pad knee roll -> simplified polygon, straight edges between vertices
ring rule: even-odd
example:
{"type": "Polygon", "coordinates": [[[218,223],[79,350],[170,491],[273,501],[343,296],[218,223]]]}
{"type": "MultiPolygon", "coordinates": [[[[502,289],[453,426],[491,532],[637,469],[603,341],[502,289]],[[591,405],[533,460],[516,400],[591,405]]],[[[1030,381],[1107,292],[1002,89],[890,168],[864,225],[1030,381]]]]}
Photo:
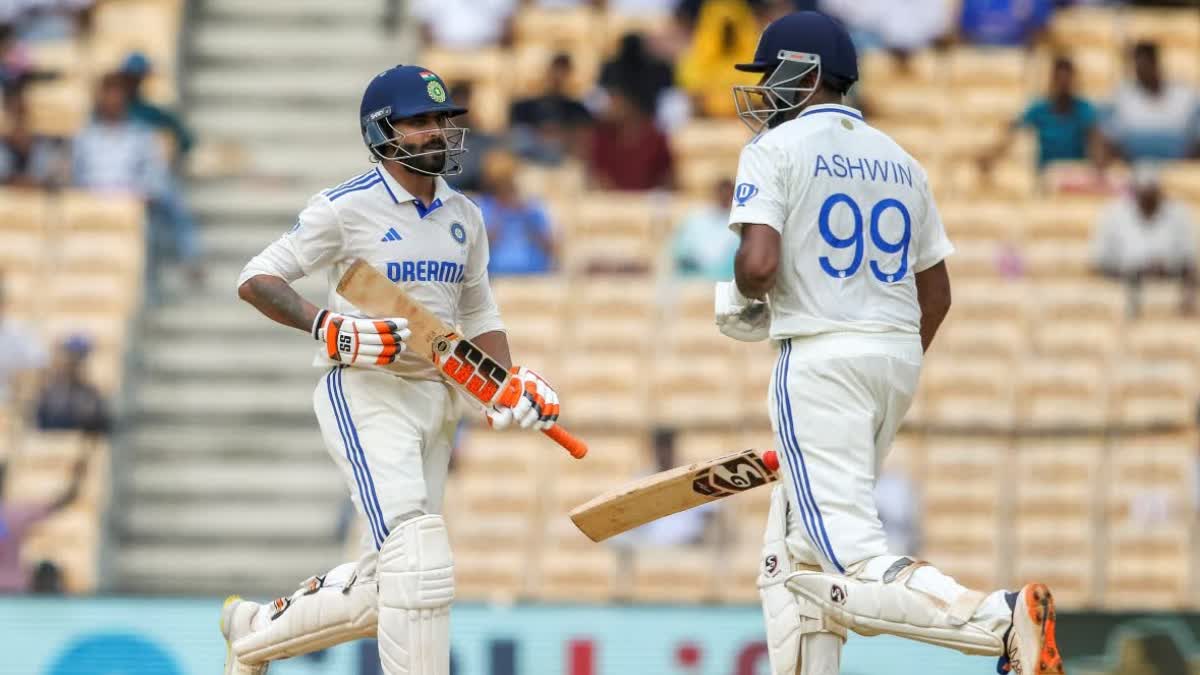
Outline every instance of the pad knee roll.
{"type": "Polygon", "coordinates": [[[419,515],[393,528],[380,550],[378,567],[379,587],[379,612],[378,641],[381,661],[386,675],[449,675],[449,609],[454,597],[453,560],[446,528],[441,515],[419,515]]]}

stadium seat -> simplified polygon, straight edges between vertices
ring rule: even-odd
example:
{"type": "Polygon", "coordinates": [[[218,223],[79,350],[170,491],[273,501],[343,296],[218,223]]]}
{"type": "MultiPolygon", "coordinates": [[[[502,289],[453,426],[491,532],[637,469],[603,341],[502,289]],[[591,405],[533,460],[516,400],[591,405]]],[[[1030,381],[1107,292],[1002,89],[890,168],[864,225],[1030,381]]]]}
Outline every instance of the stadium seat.
{"type": "Polygon", "coordinates": [[[109,194],[93,194],[83,191],[69,191],[64,194],[59,203],[59,217],[63,226],[73,231],[94,230],[141,231],[145,218],[144,208],[140,201],[132,197],[109,194]]]}
{"type": "Polygon", "coordinates": [[[1061,198],[1031,202],[1025,212],[1027,235],[1031,238],[1045,238],[1056,239],[1071,238],[1082,241],[1090,240],[1103,206],[1103,201],[1093,198],[1078,197],[1074,198],[1061,198]]]}
{"type": "Polygon", "coordinates": [[[948,51],[946,64],[949,81],[961,88],[1002,87],[1020,88],[1027,78],[1025,52],[1017,49],[956,47],[948,51]]]}
{"type": "Polygon", "coordinates": [[[462,475],[506,477],[513,476],[534,475],[543,452],[548,448],[549,441],[535,434],[514,434],[492,433],[484,428],[463,433],[454,456],[457,472],[462,475]]]}
{"type": "Polygon", "coordinates": [[[1020,403],[1018,418],[1024,425],[1039,429],[1090,429],[1104,426],[1108,419],[1108,393],[1103,360],[1075,357],[1048,357],[1040,356],[1024,360],[1021,364],[1017,398],[1020,403]]]}
{"type": "Polygon", "coordinates": [[[1200,199],[1200,161],[1170,163],[1164,166],[1160,176],[1163,189],[1166,194],[1175,198],[1193,201],[1200,199]]]}
{"type": "Polygon", "coordinates": [[[1194,363],[1200,363],[1200,319],[1173,316],[1164,318],[1142,318],[1129,323],[1127,333],[1127,347],[1133,356],[1141,358],[1176,358],[1190,360],[1194,363]]]}
{"type": "Polygon", "coordinates": [[[860,64],[861,78],[866,88],[885,90],[896,90],[911,87],[918,83],[934,84],[943,76],[944,68],[938,55],[932,50],[917,51],[907,60],[902,63],[884,50],[869,50],[860,54],[860,64]]]}
{"type": "MultiPolygon", "coordinates": [[[[910,124],[935,134],[948,116],[950,107],[948,93],[945,87],[938,86],[936,80],[928,84],[920,83],[898,87],[890,85],[864,88],[863,95],[867,102],[871,115],[871,124],[892,133],[893,127],[910,124]]],[[[902,147],[909,148],[901,142],[902,147]]]]}
{"type": "Polygon", "coordinates": [[[736,365],[727,358],[663,355],[653,360],[652,383],[652,401],[655,407],[655,418],[678,427],[686,428],[699,424],[735,424],[739,417],[739,392],[736,365]]]}
{"type": "Polygon", "coordinates": [[[935,341],[937,351],[961,360],[968,360],[982,357],[986,358],[1015,360],[1024,356],[1028,350],[1026,334],[1022,323],[1017,317],[999,316],[990,321],[958,317],[953,310],[939,330],[935,341]]]}
{"type": "Polygon", "coordinates": [[[616,551],[593,544],[590,548],[580,551],[562,551],[553,546],[547,546],[542,549],[537,578],[535,596],[538,600],[575,603],[584,602],[609,602],[615,597],[618,574],[618,560],[616,551]]]}
{"type": "Polygon", "coordinates": [[[91,96],[88,86],[82,79],[63,79],[32,83],[28,86],[26,96],[29,113],[30,130],[35,134],[53,137],[71,137],[84,125],[89,112],[88,107],[91,96]]]}
{"type": "Polygon", "coordinates": [[[1175,426],[1186,426],[1196,421],[1197,383],[1195,362],[1190,360],[1159,360],[1127,359],[1120,362],[1114,372],[1114,413],[1118,423],[1135,426],[1168,425],[1175,426]]]}
{"type": "Polygon", "coordinates": [[[682,466],[712,459],[744,449],[740,446],[734,433],[722,431],[691,431],[684,428],[676,438],[676,466],[682,466]]]}
{"type": "Polygon", "coordinates": [[[746,605],[755,605],[761,602],[757,585],[757,580],[762,562],[761,539],[761,523],[756,531],[738,533],[741,537],[738,544],[732,551],[721,556],[717,560],[719,568],[715,594],[720,602],[746,605]]]}
{"type": "Polygon", "coordinates": [[[84,75],[83,66],[86,62],[81,45],[78,41],[69,39],[48,41],[33,41],[25,44],[23,48],[28,50],[28,55],[30,68],[33,72],[57,78],[79,78],[84,75]]]}
{"type": "MultiPolygon", "coordinates": [[[[1028,284],[1018,281],[986,281],[969,280],[954,285],[954,292],[952,314],[957,319],[993,320],[998,317],[1011,318],[1018,318],[1022,316],[1024,307],[1029,298],[1028,284]]],[[[953,256],[946,262],[953,275],[953,256]]]]}
{"type": "Polygon", "coordinates": [[[672,29],[674,20],[671,12],[655,13],[642,12],[634,14],[609,11],[604,13],[602,17],[604,40],[601,46],[603,55],[607,57],[615,54],[622,36],[631,33],[638,33],[648,38],[653,38],[667,33],[672,29]]]}
{"type": "Polygon", "coordinates": [[[1142,284],[1138,293],[1129,292],[1130,301],[1136,298],[1138,305],[1137,320],[1156,319],[1167,319],[1180,317],[1181,311],[1181,302],[1185,297],[1182,286],[1178,281],[1162,280],[1152,280],[1142,284]]]}
{"type": "Polygon", "coordinates": [[[1027,243],[1024,249],[1025,266],[1030,275],[1040,280],[1061,278],[1065,279],[1086,277],[1092,273],[1093,266],[1092,249],[1090,243],[1076,238],[1064,238],[1060,239],[1040,237],[1027,243]]]}
{"type": "Polygon", "coordinates": [[[1115,12],[1109,8],[1077,6],[1056,11],[1049,25],[1050,38],[1058,49],[1065,49],[1078,45],[1093,45],[1097,47],[1115,48],[1118,42],[1118,19],[1115,12]]]}
{"type": "Polygon", "coordinates": [[[578,433],[588,444],[591,450],[584,460],[574,459],[548,439],[540,437],[534,456],[539,474],[547,481],[591,482],[597,485],[625,484],[647,471],[652,459],[649,433],[641,430],[629,430],[614,428],[590,428],[578,433]]]}
{"type": "Polygon", "coordinates": [[[632,558],[631,598],[636,602],[661,603],[695,603],[708,602],[715,599],[717,578],[715,572],[718,556],[704,547],[661,547],[646,546],[635,549],[632,558]]]}
{"type": "Polygon", "coordinates": [[[47,225],[49,209],[49,198],[44,192],[19,188],[0,188],[0,229],[6,233],[21,230],[38,233],[42,232],[47,225]]]}
{"type": "Polygon", "coordinates": [[[731,166],[736,166],[737,159],[742,149],[750,139],[750,132],[740,120],[694,119],[671,134],[671,146],[676,159],[681,164],[697,159],[711,158],[729,162],[731,166]]]}
{"type": "Polygon", "coordinates": [[[55,343],[69,336],[80,334],[85,335],[90,339],[97,350],[122,347],[127,334],[128,318],[109,308],[103,311],[70,311],[66,313],[55,313],[48,316],[43,312],[37,325],[40,333],[51,343],[55,343]]]}
{"type": "Polygon", "coordinates": [[[657,207],[649,198],[616,193],[592,193],[572,205],[569,217],[560,221],[565,229],[564,263],[569,270],[579,272],[597,264],[633,264],[648,271],[658,254],[653,245],[653,234],[657,207]]]}
{"type": "Polygon", "coordinates": [[[647,373],[645,361],[636,355],[614,355],[584,355],[562,362],[562,377],[555,382],[561,382],[560,389],[563,409],[569,413],[572,424],[583,426],[594,425],[620,425],[628,429],[644,428],[652,419],[649,409],[647,373]]]}
{"type": "Polygon", "coordinates": [[[129,232],[88,232],[64,238],[57,242],[54,248],[57,261],[63,268],[75,273],[111,273],[122,274],[130,278],[141,278],[145,242],[137,231],[129,232]]]}
{"type": "Polygon", "coordinates": [[[1047,583],[1054,589],[1057,602],[1064,607],[1079,607],[1091,604],[1094,599],[1093,561],[1097,552],[1093,521],[1094,496],[1099,491],[1104,455],[1104,443],[1101,437],[1089,436],[1070,439],[1055,437],[1033,438],[1018,441],[1011,495],[1014,499],[1014,543],[1013,578],[1008,586],[1015,588],[1033,581],[1047,583]],[[1051,480],[1054,489],[1045,489],[1051,480]]]}
{"type": "Polygon", "coordinates": [[[1119,326],[1126,312],[1126,290],[1122,285],[1103,279],[1089,279],[1074,281],[1048,281],[1037,283],[1031,290],[1033,302],[1029,303],[1030,319],[1041,321],[1052,319],[1091,319],[1107,321],[1119,326]]]}
{"type": "Polygon", "coordinates": [[[1200,24],[1194,8],[1188,9],[1174,9],[1154,8],[1138,9],[1130,8],[1121,12],[1120,19],[1121,28],[1128,43],[1134,43],[1140,41],[1151,41],[1165,48],[1174,47],[1192,51],[1193,60],[1196,50],[1200,50],[1200,24]]]}
{"type": "MultiPolygon", "coordinates": [[[[506,93],[514,98],[539,95],[544,90],[546,72],[551,61],[558,52],[565,52],[571,57],[572,78],[567,84],[567,93],[581,97],[588,94],[599,73],[600,63],[597,53],[589,40],[566,39],[560,34],[549,33],[536,42],[522,42],[512,51],[512,65],[515,78],[507,82],[506,93]]],[[[537,14],[587,14],[590,10],[533,10],[537,14]]]]}
{"type": "Polygon", "coordinates": [[[76,311],[87,312],[109,311],[119,316],[128,316],[138,300],[140,292],[140,278],[122,274],[104,273],[89,274],[83,273],[56,274],[47,285],[45,298],[46,306],[59,313],[76,311]]]}
{"type": "Polygon", "coordinates": [[[423,51],[421,56],[423,65],[439,75],[449,85],[465,81],[471,82],[476,89],[483,89],[490,85],[499,85],[511,76],[512,70],[511,58],[508,52],[495,48],[489,48],[465,51],[449,49],[431,48],[423,51]]]}
{"type": "MultiPolygon", "coordinates": [[[[534,46],[547,50],[559,49],[567,46],[577,48],[581,46],[591,47],[598,36],[595,30],[595,26],[599,18],[591,7],[542,8],[533,6],[525,6],[516,14],[514,21],[515,42],[521,47],[534,46]]],[[[592,78],[585,80],[591,82],[592,78]]]]}
{"type": "Polygon", "coordinates": [[[457,524],[449,526],[452,534],[452,548],[455,557],[454,574],[456,599],[504,603],[510,603],[526,594],[529,583],[530,562],[528,553],[518,549],[476,547],[473,542],[467,541],[454,535],[457,524]]]}
{"type": "Polygon", "coordinates": [[[34,278],[39,278],[43,274],[48,274],[52,268],[45,260],[48,247],[46,239],[40,230],[21,230],[0,230],[0,235],[4,240],[4,244],[0,249],[0,268],[7,276],[18,270],[34,278]]]}
{"type": "Polygon", "coordinates": [[[923,558],[936,562],[937,566],[969,588],[989,589],[998,587],[1000,547],[998,533],[1001,520],[1000,505],[1007,499],[1005,467],[1011,464],[1012,449],[1005,443],[992,438],[984,439],[974,436],[930,436],[926,441],[927,479],[923,484],[922,506],[923,558]]]}
{"type": "Polygon", "coordinates": [[[684,195],[698,199],[710,198],[713,188],[720,180],[734,180],[737,168],[736,157],[698,157],[687,162],[677,164],[675,168],[680,188],[684,195]]]}
{"type": "Polygon", "coordinates": [[[1006,241],[989,237],[963,236],[962,237],[951,235],[955,248],[954,254],[948,263],[953,269],[953,275],[956,280],[964,278],[977,279],[990,279],[1002,275],[1002,262],[1005,256],[1014,256],[1014,248],[1006,241]]]}
{"type": "Polygon", "coordinates": [[[1023,205],[1009,200],[985,199],[960,199],[950,200],[938,204],[939,213],[951,239],[955,240],[960,236],[987,238],[996,240],[1020,242],[1023,230],[1023,205]]]}
{"type": "Polygon", "coordinates": [[[955,429],[971,428],[997,431],[1009,429],[1014,421],[1016,412],[1012,376],[1012,362],[1000,359],[975,359],[968,361],[953,358],[935,351],[923,367],[920,392],[923,398],[925,422],[935,427],[955,429]]]}
{"type": "Polygon", "coordinates": [[[1112,357],[1117,351],[1121,343],[1120,324],[1103,319],[1084,318],[1080,319],[1062,318],[1048,315],[1032,325],[1033,333],[1033,347],[1036,354],[1046,357],[1084,357],[1102,361],[1112,357]]]}

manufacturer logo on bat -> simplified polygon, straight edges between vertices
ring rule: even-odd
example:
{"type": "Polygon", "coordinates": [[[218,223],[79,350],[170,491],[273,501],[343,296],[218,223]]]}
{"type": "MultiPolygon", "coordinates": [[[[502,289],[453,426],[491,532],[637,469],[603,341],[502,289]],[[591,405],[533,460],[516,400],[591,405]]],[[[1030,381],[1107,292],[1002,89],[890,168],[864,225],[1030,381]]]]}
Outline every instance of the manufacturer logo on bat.
{"type": "Polygon", "coordinates": [[[693,490],[699,494],[715,497],[723,497],[767,484],[775,479],[774,473],[764,465],[761,460],[752,450],[702,471],[693,481],[693,490]]]}

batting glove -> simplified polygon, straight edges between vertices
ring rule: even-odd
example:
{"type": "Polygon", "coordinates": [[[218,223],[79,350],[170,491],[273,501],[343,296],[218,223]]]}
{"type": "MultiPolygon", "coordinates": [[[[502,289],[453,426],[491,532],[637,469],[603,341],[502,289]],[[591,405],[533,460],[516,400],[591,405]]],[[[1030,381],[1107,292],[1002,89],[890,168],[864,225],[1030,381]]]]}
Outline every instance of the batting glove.
{"type": "Polygon", "coordinates": [[[393,362],[405,347],[405,342],[411,335],[406,318],[363,319],[344,316],[323,308],[314,321],[312,332],[315,339],[325,345],[327,355],[330,359],[349,365],[386,365],[393,362]]]}
{"type": "Polygon", "coordinates": [[[515,422],[520,428],[527,429],[544,430],[554,426],[560,411],[558,395],[551,385],[539,375],[528,368],[515,366],[510,371],[519,381],[522,394],[516,403],[511,406],[495,405],[487,412],[489,424],[495,429],[506,429],[515,422]]]}
{"type": "Polygon", "coordinates": [[[715,291],[715,309],[716,323],[721,333],[740,341],[753,342],[764,340],[769,337],[770,321],[770,313],[766,302],[747,298],[741,294],[734,282],[718,282],[715,291]]]}

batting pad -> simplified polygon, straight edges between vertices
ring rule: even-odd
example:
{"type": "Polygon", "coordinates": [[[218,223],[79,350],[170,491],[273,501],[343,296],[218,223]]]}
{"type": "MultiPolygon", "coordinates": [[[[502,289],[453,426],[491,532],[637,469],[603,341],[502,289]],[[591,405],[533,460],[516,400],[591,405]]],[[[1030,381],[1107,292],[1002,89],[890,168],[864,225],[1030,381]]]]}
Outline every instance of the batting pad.
{"type": "Polygon", "coordinates": [[[421,515],[396,526],[387,537],[379,553],[379,602],[378,645],[381,664],[386,675],[449,675],[449,610],[454,597],[453,560],[446,528],[441,515],[421,515]]]}

